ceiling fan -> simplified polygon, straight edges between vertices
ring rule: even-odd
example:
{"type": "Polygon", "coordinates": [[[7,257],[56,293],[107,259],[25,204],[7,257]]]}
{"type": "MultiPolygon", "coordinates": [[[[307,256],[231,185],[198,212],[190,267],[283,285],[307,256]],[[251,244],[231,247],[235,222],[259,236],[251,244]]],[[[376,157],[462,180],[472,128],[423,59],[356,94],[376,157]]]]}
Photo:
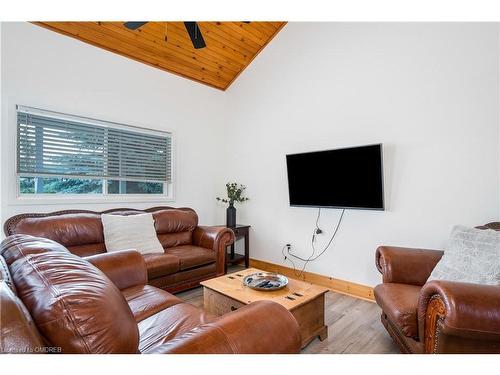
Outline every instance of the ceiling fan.
{"type": "MultiPolygon", "coordinates": [[[[196,22],[184,22],[184,25],[187,31],[193,45],[194,49],[200,49],[206,47],[206,45],[199,27],[196,22]]],[[[149,22],[125,22],[124,25],[127,28],[131,30],[136,30],[149,22]]]]}

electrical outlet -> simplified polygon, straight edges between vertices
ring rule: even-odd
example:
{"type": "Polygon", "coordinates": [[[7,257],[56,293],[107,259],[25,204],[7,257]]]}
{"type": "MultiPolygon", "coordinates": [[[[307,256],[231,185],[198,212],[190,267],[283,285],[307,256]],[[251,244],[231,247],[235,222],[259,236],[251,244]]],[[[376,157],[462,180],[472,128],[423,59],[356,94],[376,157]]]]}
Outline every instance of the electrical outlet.
{"type": "MultiPolygon", "coordinates": [[[[285,244],[286,249],[287,247],[287,252],[289,253],[291,249],[291,244],[287,243],[288,244],[285,244]]],[[[284,253],[286,252],[283,252],[284,260],[285,262],[288,258],[288,256],[284,253]]]]}

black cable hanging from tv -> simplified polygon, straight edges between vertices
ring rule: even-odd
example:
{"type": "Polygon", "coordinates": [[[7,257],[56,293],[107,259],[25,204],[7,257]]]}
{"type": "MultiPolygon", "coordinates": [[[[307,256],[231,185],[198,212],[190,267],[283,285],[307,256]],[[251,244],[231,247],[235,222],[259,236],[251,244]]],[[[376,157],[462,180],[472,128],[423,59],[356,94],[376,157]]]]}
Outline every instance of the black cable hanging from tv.
{"type": "Polygon", "coordinates": [[[320,218],[321,208],[322,207],[318,208],[318,213],[314,230],[312,235],[311,242],[312,252],[310,257],[306,258],[301,257],[291,253],[289,244],[285,245],[282,249],[282,253],[285,259],[291,261],[294,271],[295,275],[298,276],[296,272],[296,268],[294,262],[289,257],[305,262],[299,274],[299,275],[303,273],[308,263],[316,260],[324,254],[328,249],[331,245],[340,227],[346,208],[342,209],[342,211],[333,233],[329,241],[325,247],[318,255],[314,256],[316,249],[314,245],[316,235],[322,233],[322,232],[318,225],[319,220],[320,218]],[[287,252],[288,256],[284,254],[284,249],[287,248],[287,252]]]}

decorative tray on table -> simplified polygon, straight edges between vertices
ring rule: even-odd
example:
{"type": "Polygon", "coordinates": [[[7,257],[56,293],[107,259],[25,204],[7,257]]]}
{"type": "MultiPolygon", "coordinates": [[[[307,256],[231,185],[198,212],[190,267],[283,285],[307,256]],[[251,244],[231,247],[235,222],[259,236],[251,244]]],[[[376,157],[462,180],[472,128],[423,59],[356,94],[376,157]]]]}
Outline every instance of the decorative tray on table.
{"type": "Polygon", "coordinates": [[[244,285],[252,289],[262,291],[275,291],[284,288],[288,283],[288,279],[284,276],[279,274],[267,272],[258,272],[244,277],[243,282],[244,285]]]}

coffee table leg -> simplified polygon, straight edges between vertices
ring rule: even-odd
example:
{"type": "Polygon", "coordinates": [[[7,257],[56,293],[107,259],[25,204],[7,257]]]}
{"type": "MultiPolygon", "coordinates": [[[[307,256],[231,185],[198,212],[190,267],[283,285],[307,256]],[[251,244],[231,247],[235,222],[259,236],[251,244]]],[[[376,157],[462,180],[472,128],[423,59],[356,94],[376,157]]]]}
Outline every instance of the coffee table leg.
{"type": "Polygon", "coordinates": [[[319,336],[318,336],[320,341],[324,341],[328,336],[328,327],[326,326],[325,325],[319,334],[319,336]]]}

